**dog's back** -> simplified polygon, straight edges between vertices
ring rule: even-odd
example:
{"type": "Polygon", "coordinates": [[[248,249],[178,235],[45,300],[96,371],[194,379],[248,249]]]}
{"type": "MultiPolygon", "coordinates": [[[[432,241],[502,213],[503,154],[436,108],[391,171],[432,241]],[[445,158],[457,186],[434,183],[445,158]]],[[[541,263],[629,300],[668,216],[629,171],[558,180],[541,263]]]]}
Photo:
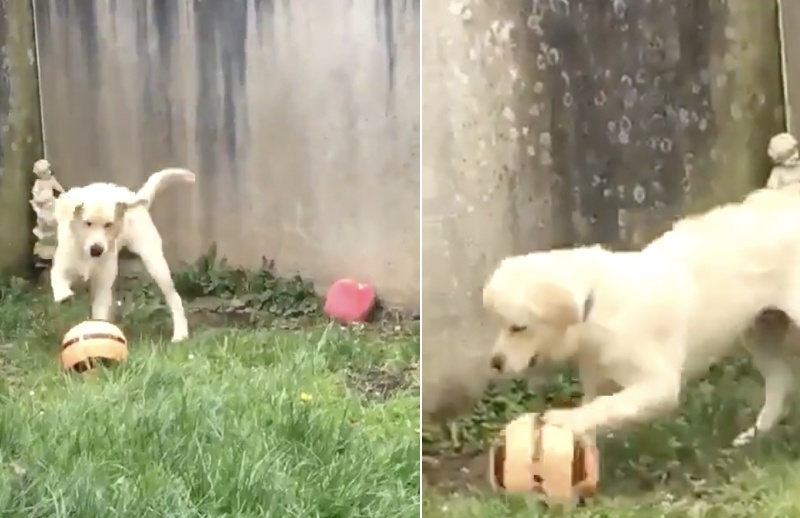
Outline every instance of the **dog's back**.
{"type": "Polygon", "coordinates": [[[56,219],[67,220],[71,219],[75,207],[81,203],[102,203],[111,204],[119,202],[129,204],[134,204],[138,201],[146,202],[144,207],[149,209],[156,195],[167,185],[178,182],[189,183],[195,183],[195,175],[191,171],[181,168],[167,168],[151,174],[139,190],[135,192],[124,186],[109,182],[96,182],[84,186],[71,188],[56,200],[56,219]]]}
{"type": "Polygon", "coordinates": [[[645,247],[644,252],[659,255],[684,265],[691,274],[697,287],[697,303],[690,322],[690,338],[697,348],[708,350],[710,354],[723,351],[736,337],[747,328],[761,311],[768,307],[780,307],[796,279],[800,278],[800,202],[800,198],[780,192],[758,191],[744,202],[727,204],[677,222],[672,229],[645,247]]]}

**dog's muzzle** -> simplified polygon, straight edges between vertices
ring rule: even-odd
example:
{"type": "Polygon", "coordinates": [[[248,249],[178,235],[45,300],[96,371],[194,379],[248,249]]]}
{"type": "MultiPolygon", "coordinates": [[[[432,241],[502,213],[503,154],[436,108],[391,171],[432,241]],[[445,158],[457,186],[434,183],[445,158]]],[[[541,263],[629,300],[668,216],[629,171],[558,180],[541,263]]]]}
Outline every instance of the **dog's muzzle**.
{"type": "Polygon", "coordinates": [[[89,248],[89,253],[91,257],[96,258],[101,257],[104,252],[105,251],[103,247],[99,245],[95,244],[89,248]]]}
{"type": "MultiPolygon", "coordinates": [[[[491,368],[496,371],[500,373],[504,372],[505,364],[505,357],[501,354],[496,354],[491,357],[490,364],[491,368]]],[[[528,368],[532,368],[536,366],[538,362],[538,356],[535,355],[529,358],[528,364],[528,368]]]]}

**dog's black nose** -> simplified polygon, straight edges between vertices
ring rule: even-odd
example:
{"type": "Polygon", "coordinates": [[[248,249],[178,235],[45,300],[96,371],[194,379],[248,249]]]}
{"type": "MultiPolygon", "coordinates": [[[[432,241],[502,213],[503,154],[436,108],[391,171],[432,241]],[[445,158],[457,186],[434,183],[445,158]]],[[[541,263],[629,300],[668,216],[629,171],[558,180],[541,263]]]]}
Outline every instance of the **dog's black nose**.
{"type": "Polygon", "coordinates": [[[104,252],[104,250],[102,246],[95,244],[91,246],[89,250],[90,256],[96,258],[101,256],[104,252]]]}
{"type": "Polygon", "coordinates": [[[491,357],[490,365],[491,363],[491,368],[499,372],[503,371],[505,359],[502,355],[495,355],[491,357]]]}

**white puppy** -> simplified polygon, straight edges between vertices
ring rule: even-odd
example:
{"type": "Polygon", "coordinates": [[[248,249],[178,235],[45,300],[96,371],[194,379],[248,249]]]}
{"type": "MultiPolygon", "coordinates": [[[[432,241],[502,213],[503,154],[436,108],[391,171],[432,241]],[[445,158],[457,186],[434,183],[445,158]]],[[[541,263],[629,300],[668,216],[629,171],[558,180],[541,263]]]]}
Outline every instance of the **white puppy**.
{"type": "MultiPolygon", "coordinates": [[[[614,253],[594,247],[536,253],[505,259],[487,281],[483,294],[484,306],[502,325],[493,351],[492,368],[520,372],[539,360],[575,362],[586,397],[578,408],[547,411],[545,420],[568,428],[592,441],[595,432],[649,419],[676,407],[683,381],[704,372],[710,364],[729,353],[742,335],[768,307],[784,311],[794,322],[800,322],[800,195],[775,190],[755,192],[746,202],[722,206],[702,215],[686,218],[640,252],[614,253]]],[[[734,442],[738,446],[773,427],[784,411],[784,401],[792,385],[792,376],[780,345],[786,324],[763,319],[760,326],[763,340],[751,347],[755,363],[765,379],[765,402],[754,426],[739,435],[734,442]]]]}
{"type": "Polygon", "coordinates": [[[89,282],[92,318],[110,320],[113,297],[113,285],[118,273],[118,254],[123,247],[140,256],[144,265],[163,293],[173,318],[173,342],[188,337],[188,326],[181,298],[175,290],[170,271],[163,253],[162,240],[148,210],[157,192],[163,185],[175,181],[194,183],[195,175],[186,169],[170,168],[152,174],[138,192],[110,183],[95,183],[82,187],[72,188],[57,199],[55,209],[57,225],[57,245],[51,271],[51,285],[55,301],[60,302],[74,295],[70,284],[79,278],[89,282]]]}
{"type": "Polygon", "coordinates": [[[685,270],[653,254],[648,256],[635,252],[611,252],[597,246],[528,254],[504,259],[484,287],[483,298],[485,307],[499,322],[501,328],[490,363],[495,370],[520,373],[541,361],[570,361],[577,365],[584,394],[583,406],[573,410],[554,410],[544,414],[548,421],[567,427],[591,440],[598,427],[614,427],[657,414],[677,401],[681,385],[681,368],[685,348],[688,319],[694,299],[694,283],[685,270]],[[611,397],[600,395],[615,386],[624,388],[611,397]]]}

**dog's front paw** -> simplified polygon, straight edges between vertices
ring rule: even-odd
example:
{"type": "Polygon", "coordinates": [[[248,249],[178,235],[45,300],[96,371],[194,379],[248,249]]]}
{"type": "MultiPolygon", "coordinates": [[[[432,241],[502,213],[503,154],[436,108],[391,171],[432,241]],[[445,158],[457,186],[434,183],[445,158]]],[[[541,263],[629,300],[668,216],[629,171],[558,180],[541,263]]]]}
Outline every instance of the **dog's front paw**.
{"type": "Polygon", "coordinates": [[[188,338],[188,330],[183,330],[179,331],[175,331],[173,335],[171,340],[173,343],[180,342],[188,338]]]}
{"type": "Polygon", "coordinates": [[[546,424],[560,427],[568,430],[577,436],[582,436],[592,431],[592,425],[586,418],[585,413],[578,409],[557,409],[548,411],[542,416],[542,421],[546,424]]]}
{"type": "Polygon", "coordinates": [[[742,447],[752,442],[755,438],[757,434],[756,426],[752,426],[754,427],[749,428],[743,432],[738,435],[732,442],[732,447],[742,447]]]}
{"type": "Polygon", "coordinates": [[[71,289],[67,288],[59,289],[53,291],[54,299],[56,303],[60,303],[74,295],[74,293],[71,289]]]}

